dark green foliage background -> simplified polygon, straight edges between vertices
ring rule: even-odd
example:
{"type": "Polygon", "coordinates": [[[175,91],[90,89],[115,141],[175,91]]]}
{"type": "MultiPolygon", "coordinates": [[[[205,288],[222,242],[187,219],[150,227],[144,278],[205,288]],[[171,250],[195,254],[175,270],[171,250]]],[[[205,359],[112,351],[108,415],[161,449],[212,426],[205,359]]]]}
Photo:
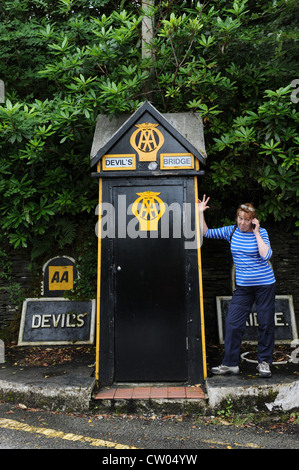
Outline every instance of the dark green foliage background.
{"type": "Polygon", "coordinates": [[[77,0],[15,0],[0,2],[0,77],[6,86],[6,101],[0,107],[0,209],[1,225],[0,244],[2,257],[7,256],[10,248],[28,248],[31,254],[33,274],[53,253],[74,254],[85,265],[87,285],[76,288],[76,295],[86,297],[93,295],[96,255],[95,212],[97,201],[97,182],[90,177],[90,152],[97,115],[101,113],[111,115],[134,112],[146,98],[161,112],[200,112],[203,118],[208,159],[205,177],[199,189],[212,197],[211,223],[233,221],[236,204],[250,200],[258,207],[261,219],[281,223],[283,229],[299,235],[299,166],[298,105],[299,91],[298,44],[299,6],[297,1],[238,0],[234,1],[156,1],[151,11],[154,22],[154,38],[149,47],[151,54],[149,58],[141,58],[141,33],[142,9],[139,1],[77,0]]]}

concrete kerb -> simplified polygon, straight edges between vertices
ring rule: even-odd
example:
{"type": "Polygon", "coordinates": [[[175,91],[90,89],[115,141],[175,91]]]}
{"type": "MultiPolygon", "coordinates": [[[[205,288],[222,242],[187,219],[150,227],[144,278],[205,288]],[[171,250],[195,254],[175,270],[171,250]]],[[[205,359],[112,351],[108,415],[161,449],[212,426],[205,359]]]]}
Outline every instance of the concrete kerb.
{"type": "Polygon", "coordinates": [[[294,409],[299,409],[299,381],[290,381],[289,383],[274,381],[270,379],[261,379],[259,383],[250,383],[250,381],[246,381],[241,385],[236,383],[236,379],[232,378],[225,382],[217,377],[206,380],[207,393],[208,397],[208,402],[210,410],[215,410],[224,406],[228,401],[232,404],[239,406],[239,408],[248,409],[252,412],[259,411],[261,407],[270,411],[284,411],[294,409]]]}
{"type": "Polygon", "coordinates": [[[124,413],[148,413],[150,412],[159,414],[200,414],[205,415],[214,414],[218,411],[224,409],[228,406],[232,406],[234,410],[243,413],[253,413],[263,411],[288,411],[294,409],[299,409],[299,380],[292,381],[291,379],[287,381],[283,381],[279,378],[249,380],[231,377],[213,377],[205,379],[206,391],[204,398],[195,400],[181,399],[106,399],[94,401],[97,410],[101,412],[124,413]]]}
{"type": "Polygon", "coordinates": [[[53,383],[45,384],[45,381],[35,381],[35,383],[24,383],[11,380],[0,380],[0,399],[7,402],[16,403],[21,403],[29,407],[35,407],[52,411],[57,410],[71,412],[88,412],[93,408],[100,412],[127,413],[205,414],[213,413],[226,405],[228,401],[233,404],[251,412],[256,412],[263,408],[272,411],[299,409],[299,380],[287,384],[276,383],[245,385],[236,387],[233,383],[220,384],[211,383],[211,379],[207,379],[206,384],[207,392],[204,399],[193,400],[183,399],[153,399],[145,400],[141,399],[119,400],[93,400],[93,391],[95,387],[95,382],[92,377],[86,384],[71,384],[53,383]]]}
{"type": "Polygon", "coordinates": [[[274,386],[260,385],[238,387],[230,386],[218,386],[220,387],[209,386],[209,381],[207,381],[207,389],[209,400],[209,406],[212,410],[218,408],[225,401],[229,399],[235,402],[243,398],[251,398],[249,397],[259,398],[270,399],[270,397],[277,393],[279,388],[279,385],[274,386]]]}
{"type": "Polygon", "coordinates": [[[56,410],[65,411],[85,412],[89,410],[90,406],[90,401],[91,391],[88,387],[56,386],[45,387],[44,385],[29,385],[9,382],[1,380],[0,383],[0,398],[7,402],[20,403],[26,406],[31,407],[44,409],[52,411],[56,410]]]}
{"type": "Polygon", "coordinates": [[[173,415],[187,415],[194,414],[192,415],[205,414],[207,407],[207,399],[159,399],[128,399],[96,400],[98,401],[93,403],[97,411],[105,413],[114,413],[119,414],[123,413],[134,414],[150,414],[173,415]]]}
{"type": "Polygon", "coordinates": [[[101,412],[136,413],[196,414],[212,414],[230,404],[235,404],[234,408],[246,412],[254,412],[262,409],[269,411],[299,409],[299,382],[298,377],[275,374],[270,379],[262,379],[258,377],[249,378],[245,375],[226,377],[215,376],[205,379],[205,396],[201,399],[164,399],[94,400],[96,385],[91,366],[70,364],[58,366],[54,368],[34,367],[21,369],[7,366],[0,368],[0,400],[12,403],[21,403],[29,407],[75,412],[87,412],[96,409],[101,412]]]}
{"type": "Polygon", "coordinates": [[[52,411],[54,410],[82,412],[87,412],[90,408],[91,395],[95,385],[95,378],[91,376],[91,370],[86,367],[77,367],[74,371],[71,367],[57,368],[53,374],[51,370],[40,367],[31,368],[18,370],[9,368],[4,369],[0,369],[0,399],[7,402],[14,403],[20,403],[29,407],[45,409],[52,411]]]}

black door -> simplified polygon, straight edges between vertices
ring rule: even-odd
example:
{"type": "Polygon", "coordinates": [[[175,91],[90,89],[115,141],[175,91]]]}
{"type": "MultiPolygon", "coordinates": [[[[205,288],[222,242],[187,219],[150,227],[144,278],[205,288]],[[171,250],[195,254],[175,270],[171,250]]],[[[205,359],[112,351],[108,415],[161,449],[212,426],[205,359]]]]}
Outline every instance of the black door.
{"type": "Polygon", "coordinates": [[[178,225],[182,227],[184,191],[183,185],[169,184],[161,186],[150,184],[145,187],[140,185],[114,187],[113,195],[116,218],[122,224],[126,221],[128,234],[124,236],[124,226],[120,227],[116,224],[116,236],[114,240],[115,306],[114,326],[115,338],[115,381],[186,381],[188,376],[187,365],[186,335],[187,327],[185,304],[185,258],[184,241],[178,225]],[[142,229],[136,239],[132,226],[138,230],[142,229]],[[137,208],[137,213],[132,213],[133,202],[137,208]],[[126,204],[127,214],[124,214],[124,200],[126,204]],[[174,203],[174,211],[167,208],[174,203]],[[165,224],[161,230],[163,216],[165,224]],[[150,192],[150,196],[146,198],[146,192],[150,192]]]}

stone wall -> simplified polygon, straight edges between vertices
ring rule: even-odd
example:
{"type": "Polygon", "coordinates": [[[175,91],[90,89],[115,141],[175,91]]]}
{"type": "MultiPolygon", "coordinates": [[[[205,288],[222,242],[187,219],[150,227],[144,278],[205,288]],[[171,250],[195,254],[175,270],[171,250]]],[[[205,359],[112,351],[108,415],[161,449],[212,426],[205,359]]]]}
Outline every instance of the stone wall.
{"type": "Polygon", "coordinates": [[[17,313],[19,312],[21,303],[24,296],[32,289],[30,273],[28,269],[29,261],[30,257],[26,250],[15,250],[10,252],[9,257],[9,266],[2,266],[0,269],[10,278],[0,277],[0,331],[7,326],[10,322],[14,320],[17,313]]]}

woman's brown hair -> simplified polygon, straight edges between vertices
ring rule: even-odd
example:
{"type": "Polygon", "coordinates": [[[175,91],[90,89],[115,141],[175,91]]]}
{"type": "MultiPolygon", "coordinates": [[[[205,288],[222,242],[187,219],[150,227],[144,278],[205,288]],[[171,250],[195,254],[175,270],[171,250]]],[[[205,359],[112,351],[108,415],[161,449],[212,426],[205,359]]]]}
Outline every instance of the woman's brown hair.
{"type": "Polygon", "coordinates": [[[244,203],[246,204],[241,204],[237,210],[237,212],[236,216],[238,217],[239,213],[242,211],[243,211],[248,214],[251,218],[252,219],[257,217],[257,215],[255,207],[250,203],[244,203]]]}

